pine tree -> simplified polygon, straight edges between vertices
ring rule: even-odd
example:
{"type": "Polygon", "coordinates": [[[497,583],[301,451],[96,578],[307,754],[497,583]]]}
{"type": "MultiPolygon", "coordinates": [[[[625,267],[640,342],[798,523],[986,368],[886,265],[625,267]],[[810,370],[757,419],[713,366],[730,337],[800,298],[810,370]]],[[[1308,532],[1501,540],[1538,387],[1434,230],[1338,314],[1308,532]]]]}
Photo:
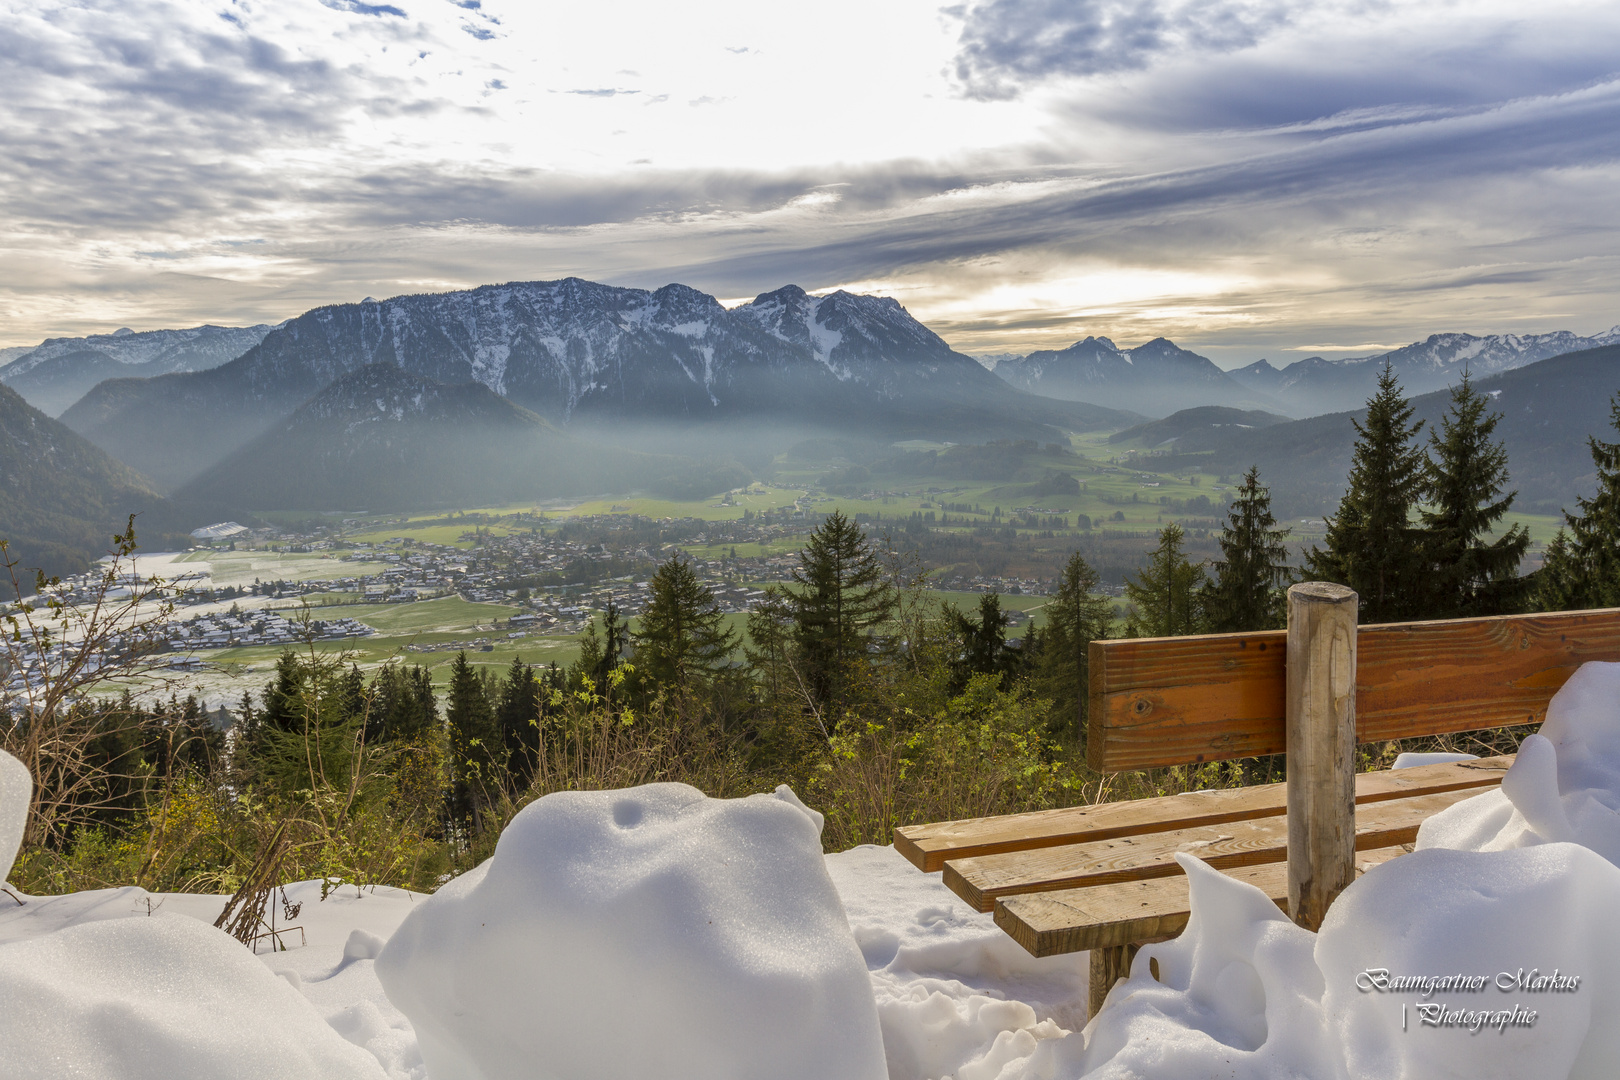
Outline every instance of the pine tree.
{"type": "Polygon", "coordinates": [[[1089,698],[1089,646],[1091,641],[1107,639],[1112,625],[1113,609],[1108,599],[1094,595],[1101,581],[1096,571],[1078,551],[1072,553],[1064,569],[1055,594],[1045,607],[1046,626],[1038,637],[1039,647],[1035,681],[1037,692],[1053,701],[1055,715],[1060,729],[1074,721],[1083,742],[1089,698]]]}
{"type": "Polygon", "coordinates": [[[1521,609],[1525,584],[1517,572],[1530,540],[1523,525],[1515,525],[1494,541],[1486,537],[1508,511],[1517,492],[1501,493],[1509,478],[1505,446],[1490,439],[1501,414],[1485,412],[1489,399],[1473,388],[1467,374],[1452,392],[1450,407],[1438,431],[1431,431],[1429,498],[1432,508],[1421,512],[1428,548],[1429,598],[1424,616],[1434,618],[1468,617],[1509,613],[1521,609]]]}
{"type": "MultiPolygon", "coordinates": [[[[1620,442],[1604,442],[1591,435],[1587,440],[1596,471],[1597,490],[1592,498],[1577,497],[1579,514],[1564,513],[1565,523],[1545,552],[1543,568],[1536,573],[1536,603],[1543,610],[1574,610],[1599,607],[1620,606],[1620,442]]],[[[1611,401],[1611,425],[1620,432],[1620,392],[1611,401]]]]}
{"type": "Polygon", "coordinates": [[[458,817],[478,817],[493,801],[504,772],[504,751],[485,683],[462,651],[452,664],[447,699],[446,716],[452,760],[452,809],[458,817]]]}
{"type": "Polygon", "coordinates": [[[974,674],[992,674],[1011,675],[1020,666],[1020,654],[1016,648],[1009,647],[1006,635],[1010,617],[1001,609],[999,593],[981,595],[978,619],[969,617],[951,605],[947,608],[952,625],[962,642],[962,652],[954,664],[953,688],[958,692],[974,674]]]}
{"type": "Polygon", "coordinates": [[[736,633],[724,625],[724,615],[710,590],[699,581],[689,562],[677,554],[657,569],[650,582],[650,599],[641,619],[641,626],[634,636],[637,648],[637,666],[650,680],[682,691],[717,673],[727,662],[738,641],[736,633]]]}
{"type": "Polygon", "coordinates": [[[496,721],[507,760],[510,777],[518,791],[526,790],[533,780],[539,748],[541,686],[532,668],[515,656],[502,687],[496,713],[496,721]]]}
{"type": "Polygon", "coordinates": [[[1347,490],[1334,517],[1328,521],[1324,548],[1313,547],[1306,558],[1309,571],[1314,577],[1347,586],[1358,592],[1360,621],[1368,623],[1396,621],[1421,615],[1427,583],[1424,532],[1410,520],[1426,490],[1429,477],[1426,456],[1414,443],[1424,424],[1411,422],[1413,411],[1388,363],[1379,377],[1378,390],[1369,401],[1365,423],[1352,420],[1358,433],[1347,490]]]}
{"type": "Polygon", "coordinates": [[[881,559],[854,523],[835,510],[811,535],[799,555],[800,564],[791,575],[796,588],[787,593],[794,609],[795,633],[812,693],[823,704],[841,700],[855,664],[866,661],[876,631],[892,617],[898,599],[881,559]]]}
{"type": "Polygon", "coordinates": [[[1159,543],[1149,554],[1147,566],[1142,569],[1135,580],[1126,579],[1126,597],[1130,606],[1125,633],[1127,637],[1155,637],[1193,634],[1201,630],[1202,620],[1199,599],[1205,578],[1202,566],[1192,564],[1183,552],[1184,530],[1173,522],[1161,529],[1159,543]]]}
{"type": "Polygon", "coordinates": [[[1283,628],[1286,623],[1286,595],[1283,588],[1290,577],[1286,539],[1290,530],[1277,528],[1270,506],[1269,489],[1259,484],[1257,467],[1252,467],[1246,474],[1228,511],[1228,523],[1219,537],[1223,558],[1213,563],[1214,579],[1205,589],[1201,601],[1208,629],[1213,632],[1236,632],[1283,628]]]}

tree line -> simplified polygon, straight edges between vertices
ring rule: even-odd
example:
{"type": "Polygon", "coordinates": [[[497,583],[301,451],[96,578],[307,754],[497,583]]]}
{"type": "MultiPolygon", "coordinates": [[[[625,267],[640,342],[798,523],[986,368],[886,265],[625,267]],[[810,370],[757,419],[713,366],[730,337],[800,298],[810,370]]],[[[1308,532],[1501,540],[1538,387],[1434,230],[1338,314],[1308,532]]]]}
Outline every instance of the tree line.
{"type": "MultiPolygon", "coordinates": [[[[1588,438],[1598,485],[1593,498],[1579,498],[1544,553],[1543,566],[1528,574],[1521,572],[1531,540],[1523,524],[1501,527],[1514,501],[1505,446],[1493,436],[1500,417],[1466,375],[1452,392],[1447,412],[1426,437],[1392,370],[1386,365],[1363,419],[1352,419],[1357,435],[1345,491],[1321,541],[1305,550],[1298,566],[1290,561],[1287,529],[1278,527],[1256,468],[1248,470],[1228,511],[1228,522],[1219,537],[1222,556],[1207,568],[1186,558],[1180,525],[1167,525],[1139,574],[1127,581],[1128,616],[1125,631],[1130,636],[1162,636],[1281,628],[1286,623],[1285,590],[1295,580],[1324,580],[1346,585],[1359,593],[1361,622],[1373,623],[1620,606],[1620,443],[1588,438]]],[[[1613,425],[1620,432],[1619,394],[1612,406],[1613,425]]]]}

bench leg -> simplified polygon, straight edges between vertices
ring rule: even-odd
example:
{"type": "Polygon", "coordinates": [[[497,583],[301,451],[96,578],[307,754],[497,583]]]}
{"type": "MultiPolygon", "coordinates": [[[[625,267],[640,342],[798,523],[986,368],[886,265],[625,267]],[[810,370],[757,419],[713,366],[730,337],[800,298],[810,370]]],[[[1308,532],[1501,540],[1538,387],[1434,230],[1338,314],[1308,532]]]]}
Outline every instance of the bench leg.
{"type": "Polygon", "coordinates": [[[1100,1009],[1108,993],[1116,982],[1128,976],[1131,964],[1140,947],[1138,943],[1095,948],[1090,951],[1089,1016],[1095,1016],[1100,1009]]]}

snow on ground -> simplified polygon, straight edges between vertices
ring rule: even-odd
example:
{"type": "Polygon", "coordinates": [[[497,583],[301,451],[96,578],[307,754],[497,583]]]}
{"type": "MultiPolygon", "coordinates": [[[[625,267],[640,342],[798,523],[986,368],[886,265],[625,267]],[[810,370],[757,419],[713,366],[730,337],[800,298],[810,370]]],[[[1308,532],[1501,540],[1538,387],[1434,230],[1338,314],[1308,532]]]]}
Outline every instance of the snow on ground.
{"type": "MultiPolygon", "coordinates": [[[[301,904],[286,951],[250,952],[210,927],[222,897],[151,896],[133,887],[14,902],[0,895],[0,1056],[8,1076],[291,1076],[450,1080],[637,1075],[1002,1080],[1274,1078],[1614,1077],[1620,1069],[1620,766],[1620,664],[1588,664],[1565,686],[1501,786],[1431,818],[1414,853],[1372,869],[1339,897],[1319,935],[1296,928],[1260,892],[1182,856],[1192,887],[1193,921],[1179,939],[1145,947],[1097,1017],[1085,1020],[1087,956],[1033,960],[982,916],[886,847],[819,856],[816,817],[788,793],[713,801],[678,785],[547,798],[519,815],[490,862],[430,898],[395,890],[289,884],[286,903],[301,904]]],[[[0,762],[0,853],[6,865],[19,784],[0,762]]]]}

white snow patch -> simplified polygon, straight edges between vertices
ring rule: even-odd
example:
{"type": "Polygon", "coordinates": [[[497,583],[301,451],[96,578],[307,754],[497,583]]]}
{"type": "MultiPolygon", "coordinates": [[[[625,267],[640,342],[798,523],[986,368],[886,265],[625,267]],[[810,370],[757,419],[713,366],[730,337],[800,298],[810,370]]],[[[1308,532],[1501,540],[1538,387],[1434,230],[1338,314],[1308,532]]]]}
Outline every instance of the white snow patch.
{"type": "Polygon", "coordinates": [[[820,851],[819,822],[787,791],[732,800],[711,799],[685,784],[657,784],[624,791],[556,792],[526,807],[506,828],[491,859],[443,888],[408,916],[375,964],[390,999],[411,1019],[433,1080],[495,1080],[533,1074],[541,1061],[547,1074],[576,1080],[654,1077],[876,1080],[884,1076],[882,1040],[865,967],[820,851]]]}
{"type": "Polygon", "coordinates": [[[32,794],[32,778],[26,766],[19,760],[5,751],[0,751],[0,884],[4,883],[9,875],[26,828],[27,816],[32,794]]]}

